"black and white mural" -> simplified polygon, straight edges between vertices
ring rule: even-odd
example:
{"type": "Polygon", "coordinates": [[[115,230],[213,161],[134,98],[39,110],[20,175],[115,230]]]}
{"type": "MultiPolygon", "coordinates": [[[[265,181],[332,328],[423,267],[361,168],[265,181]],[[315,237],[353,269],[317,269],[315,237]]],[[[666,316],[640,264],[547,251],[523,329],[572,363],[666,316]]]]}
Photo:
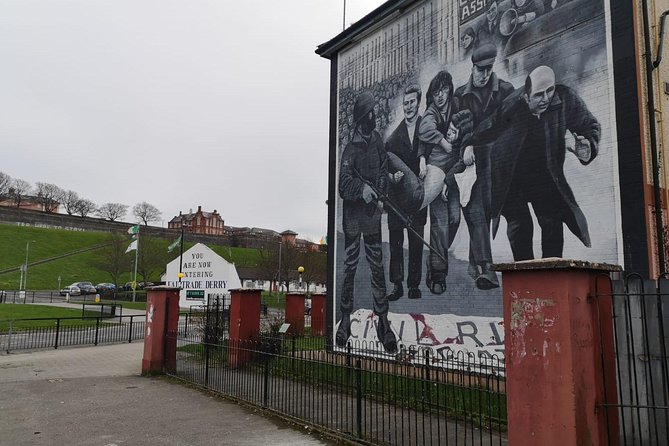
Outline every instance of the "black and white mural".
{"type": "Polygon", "coordinates": [[[607,0],[434,0],[420,2],[338,54],[337,175],[332,180],[336,189],[333,339],[338,347],[354,344],[396,353],[401,346],[428,346],[440,351],[464,350],[487,354],[503,349],[501,277],[491,269],[491,264],[553,256],[621,264],[622,257],[613,89],[607,0]]]}

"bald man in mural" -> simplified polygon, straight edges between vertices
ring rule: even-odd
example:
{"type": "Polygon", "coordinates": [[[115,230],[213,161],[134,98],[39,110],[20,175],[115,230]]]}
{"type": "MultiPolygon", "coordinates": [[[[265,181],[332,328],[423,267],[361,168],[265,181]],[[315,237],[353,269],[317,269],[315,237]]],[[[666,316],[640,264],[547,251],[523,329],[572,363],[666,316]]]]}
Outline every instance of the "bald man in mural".
{"type": "Polygon", "coordinates": [[[581,98],[569,87],[556,83],[554,71],[546,66],[539,66],[527,76],[524,88],[520,88],[507,98],[497,112],[481,123],[476,129],[463,157],[471,156],[474,146],[493,142],[491,152],[493,237],[497,232],[500,216],[504,216],[507,222],[507,234],[515,261],[533,259],[533,223],[529,208],[530,203],[541,229],[542,257],[562,257],[564,243],[563,224],[587,247],[591,246],[587,222],[565,177],[563,168],[567,151],[571,152],[585,166],[592,162],[597,155],[600,138],[600,125],[581,98]],[[573,145],[567,145],[566,133],[573,135],[573,145]]]}

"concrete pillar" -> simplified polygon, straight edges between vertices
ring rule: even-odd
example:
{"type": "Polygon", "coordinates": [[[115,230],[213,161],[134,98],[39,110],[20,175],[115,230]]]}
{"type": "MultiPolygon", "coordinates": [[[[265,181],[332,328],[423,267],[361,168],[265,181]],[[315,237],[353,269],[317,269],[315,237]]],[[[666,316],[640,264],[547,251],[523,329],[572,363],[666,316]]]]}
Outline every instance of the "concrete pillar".
{"type": "Polygon", "coordinates": [[[610,294],[610,281],[598,280],[596,276],[622,270],[617,266],[562,259],[543,259],[494,266],[503,276],[503,303],[504,307],[508,426],[508,440],[511,445],[539,445],[548,446],[617,444],[618,423],[616,410],[603,410],[599,405],[605,401],[605,381],[606,385],[606,401],[616,403],[616,381],[611,298],[595,298],[596,286],[599,295],[610,294]],[[613,438],[609,438],[608,432],[614,433],[613,438]]]}
{"type": "Polygon", "coordinates": [[[251,342],[256,340],[260,332],[261,290],[253,289],[236,289],[230,290],[231,296],[229,319],[229,343],[228,356],[231,367],[239,367],[244,365],[250,358],[250,352],[248,348],[251,342]]]}
{"type": "Polygon", "coordinates": [[[147,296],[144,350],[142,362],[142,374],[159,374],[167,370],[171,371],[176,369],[176,337],[179,313],[179,288],[163,286],[147,288],[147,296]]]}
{"type": "Polygon", "coordinates": [[[285,321],[290,324],[290,326],[287,333],[293,335],[304,335],[305,321],[305,301],[306,295],[303,293],[288,293],[286,296],[285,321]]]}
{"type": "Polygon", "coordinates": [[[321,336],[325,334],[326,303],[326,294],[311,294],[311,335],[316,336],[321,336]]]}

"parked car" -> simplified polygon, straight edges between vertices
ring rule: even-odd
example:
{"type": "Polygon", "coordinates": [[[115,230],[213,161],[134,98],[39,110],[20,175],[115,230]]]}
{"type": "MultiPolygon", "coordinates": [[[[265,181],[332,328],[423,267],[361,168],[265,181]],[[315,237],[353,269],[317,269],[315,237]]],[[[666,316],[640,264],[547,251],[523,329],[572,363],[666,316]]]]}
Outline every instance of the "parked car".
{"type": "Polygon", "coordinates": [[[96,285],[95,286],[95,287],[98,293],[109,293],[115,291],[116,287],[115,284],[111,283],[100,283],[96,285]]]}
{"type": "Polygon", "coordinates": [[[140,289],[144,289],[145,287],[149,287],[154,286],[154,283],[150,282],[139,282],[137,286],[139,290],[140,289]]]}
{"type": "Polygon", "coordinates": [[[63,296],[68,295],[66,294],[73,295],[81,295],[81,291],[79,287],[75,285],[70,285],[65,287],[60,290],[60,295],[63,296]]]}
{"type": "Polygon", "coordinates": [[[96,294],[97,292],[96,288],[93,286],[91,282],[87,282],[83,281],[84,282],[78,282],[71,284],[78,287],[79,287],[80,290],[82,295],[85,294],[96,294]]]}

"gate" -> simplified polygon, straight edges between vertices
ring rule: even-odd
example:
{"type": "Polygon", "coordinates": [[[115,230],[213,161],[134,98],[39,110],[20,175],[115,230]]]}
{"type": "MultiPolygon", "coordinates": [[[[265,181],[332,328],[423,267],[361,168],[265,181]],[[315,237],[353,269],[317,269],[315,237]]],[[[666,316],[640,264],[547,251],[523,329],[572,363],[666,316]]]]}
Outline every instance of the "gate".
{"type": "MultiPolygon", "coordinates": [[[[637,274],[631,274],[624,280],[612,280],[606,275],[598,279],[599,285],[598,290],[611,289],[611,294],[596,291],[596,300],[612,306],[616,372],[616,382],[604,382],[609,398],[600,405],[607,415],[609,444],[638,445],[669,445],[669,358],[668,354],[669,316],[669,280],[662,278],[657,281],[645,280],[637,274]],[[605,284],[600,281],[610,282],[605,284]]],[[[599,320],[600,330],[611,327],[611,321],[599,320]]]]}

